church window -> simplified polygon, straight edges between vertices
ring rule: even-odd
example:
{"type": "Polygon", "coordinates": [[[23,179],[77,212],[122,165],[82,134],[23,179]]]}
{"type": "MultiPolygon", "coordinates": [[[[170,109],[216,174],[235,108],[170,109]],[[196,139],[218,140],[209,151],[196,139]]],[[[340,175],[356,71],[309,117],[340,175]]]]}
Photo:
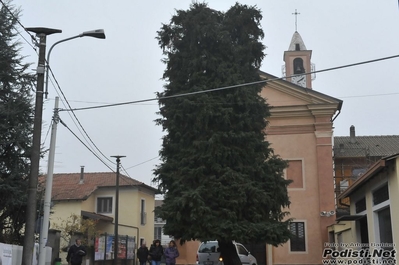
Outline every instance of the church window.
{"type": "Polygon", "coordinates": [[[292,222],[290,225],[290,230],[292,234],[292,236],[290,240],[290,247],[291,251],[299,252],[306,251],[305,231],[305,223],[303,222],[292,222]]]}

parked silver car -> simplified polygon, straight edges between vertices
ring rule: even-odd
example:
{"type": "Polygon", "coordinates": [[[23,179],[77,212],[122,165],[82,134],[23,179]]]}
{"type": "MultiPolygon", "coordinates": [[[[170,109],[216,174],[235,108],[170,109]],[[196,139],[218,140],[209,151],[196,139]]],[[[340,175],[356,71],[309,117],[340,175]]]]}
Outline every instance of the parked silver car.
{"type": "MultiPolygon", "coordinates": [[[[197,265],[223,265],[223,259],[220,255],[218,244],[218,241],[209,241],[201,243],[197,252],[197,265]]],[[[255,257],[251,255],[249,251],[241,244],[236,242],[233,242],[235,246],[240,259],[243,265],[258,265],[255,257]]]]}

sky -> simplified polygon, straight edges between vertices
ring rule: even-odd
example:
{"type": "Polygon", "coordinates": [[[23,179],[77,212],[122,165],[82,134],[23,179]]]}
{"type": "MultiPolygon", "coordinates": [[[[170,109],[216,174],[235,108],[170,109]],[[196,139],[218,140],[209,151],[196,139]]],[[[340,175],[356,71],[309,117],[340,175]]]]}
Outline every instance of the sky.
{"type": "MultiPolygon", "coordinates": [[[[166,66],[161,62],[163,55],[155,37],[163,23],[168,23],[177,9],[188,9],[192,1],[188,0],[144,1],[129,0],[120,1],[88,0],[82,1],[60,0],[55,1],[41,0],[13,0],[13,4],[22,9],[21,23],[26,27],[44,27],[61,29],[63,33],[47,36],[47,49],[56,42],[89,30],[105,29],[106,40],[87,37],[74,39],[55,46],[51,54],[50,65],[61,88],[73,108],[155,98],[155,93],[162,91],[165,83],[161,78],[166,66]]],[[[308,50],[312,50],[312,61],[319,70],[391,56],[399,54],[399,9],[397,0],[339,0],[331,1],[309,0],[277,0],[247,1],[241,0],[241,4],[256,5],[263,13],[262,25],[265,35],[263,42],[267,49],[261,70],[276,76],[282,77],[283,54],[288,48],[295,29],[295,10],[300,13],[297,17],[297,28],[308,50]]],[[[347,136],[351,125],[356,126],[356,135],[399,135],[398,109],[399,93],[399,58],[315,74],[316,78],[312,84],[314,90],[343,100],[342,110],[334,123],[334,136],[347,136]]],[[[155,124],[158,108],[157,100],[144,103],[99,109],[76,111],[76,115],[93,142],[110,161],[100,155],[107,165],[115,170],[113,155],[125,155],[121,160],[123,168],[121,172],[152,186],[153,170],[159,162],[158,155],[164,134],[161,127],[155,124]]],[[[54,173],[78,173],[83,165],[86,172],[102,172],[110,170],[81,144],[65,127],[58,124],[54,173]]],[[[54,86],[49,83],[49,96],[44,105],[42,139],[45,150],[49,148],[49,127],[57,94],[54,86]]],[[[21,38],[22,46],[21,53],[27,62],[32,62],[32,73],[37,65],[38,56],[30,45],[21,38]]],[[[208,2],[210,8],[222,11],[228,10],[237,1],[213,0],[208,2]]],[[[59,116],[80,138],[84,139],[68,112],[62,111],[59,116]]],[[[47,153],[41,162],[41,172],[47,172],[47,153]]],[[[22,35],[29,41],[29,35],[21,30],[22,35]]]]}

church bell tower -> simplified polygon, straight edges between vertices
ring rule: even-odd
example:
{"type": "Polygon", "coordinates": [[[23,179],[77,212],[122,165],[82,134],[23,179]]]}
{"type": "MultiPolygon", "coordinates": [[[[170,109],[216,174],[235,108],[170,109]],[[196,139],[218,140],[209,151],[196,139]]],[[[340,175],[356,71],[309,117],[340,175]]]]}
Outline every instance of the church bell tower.
{"type": "Polygon", "coordinates": [[[285,72],[286,80],[298,85],[304,87],[311,89],[312,87],[312,76],[306,73],[312,72],[314,67],[311,63],[311,57],[312,51],[307,49],[299,33],[296,30],[292,38],[290,45],[287,51],[284,52],[284,60],[285,64],[284,68],[285,72]]]}

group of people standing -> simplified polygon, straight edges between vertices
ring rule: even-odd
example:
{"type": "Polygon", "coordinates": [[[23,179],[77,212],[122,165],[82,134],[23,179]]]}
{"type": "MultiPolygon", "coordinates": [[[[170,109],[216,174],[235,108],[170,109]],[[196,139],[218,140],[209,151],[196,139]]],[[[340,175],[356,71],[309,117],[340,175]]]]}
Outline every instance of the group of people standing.
{"type": "Polygon", "coordinates": [[[149,262],[153,265],[160,265],[162,257],[163,255],[165,258],[166,265],[176,265],[176,259],[179,255],[179,253],[174,240],[171,240],[167,248],[164,249],[161,244],[160,240],[153,240],[153,244],[150,246],[149,250],[144,242],[141,246],[137,251],[137,258],[139,259],[140,265],[146,265],[147,262],[149,262]]]}

